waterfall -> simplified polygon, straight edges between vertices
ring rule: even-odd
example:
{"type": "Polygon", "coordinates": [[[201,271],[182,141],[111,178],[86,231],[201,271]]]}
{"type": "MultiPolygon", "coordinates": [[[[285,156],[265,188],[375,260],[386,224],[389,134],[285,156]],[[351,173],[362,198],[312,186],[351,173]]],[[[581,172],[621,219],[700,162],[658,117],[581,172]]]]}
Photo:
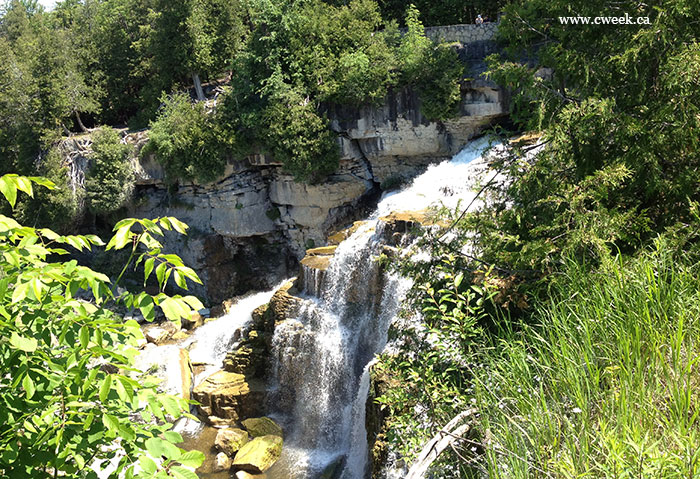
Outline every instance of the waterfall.
{"type": "MultiPolygon", "coordinates": [[[[270,478],[311,479],[321,477],[349,479],[364,479],[367,475],[367,449],[365,425],[365,405],[369,388],[369,364],[386,347],[388,327],[396,317],[409,285],[406,280],[383,272],[376,260],[384,245],[383,229],[385,224],[380,218],[391,213],[421,211],[437,203],[453,208],[474,198],[474,186],[486,167],[484,151],[489,145],[485,139],[473,143],[451,160],[432,166],[403,190],[384,196],[368,221],[338,246],[327,270],[323,272],[306,268],[303,275],[304,301],[297,317],[289,319],[277,327],[273,341],[274,381],[276,385],[271,407],[287,429],[282,459],[267,473],[270,478]]],[[[490,151],[497,153],[503,147],[497,147],[490,151]]]]}
{"type": "Polygon", "coordinates": [[[269,302],[275,291],[289,280],[286,280],[271,290],[252,294],[241,299],[232,306],[227,314],[218,319],[208,322],[196,329],[194,333],[182,343],[181,347],[189,349],[190,362],[194,365],[201,365],[205,367],[195,375],[193,385],[197,386],[201,381],[222,368],[222,365],[227,353],[232,350],[237,342],[241,339],[242,333],[252,322],[252,314],[255,309],[269,302]]]}

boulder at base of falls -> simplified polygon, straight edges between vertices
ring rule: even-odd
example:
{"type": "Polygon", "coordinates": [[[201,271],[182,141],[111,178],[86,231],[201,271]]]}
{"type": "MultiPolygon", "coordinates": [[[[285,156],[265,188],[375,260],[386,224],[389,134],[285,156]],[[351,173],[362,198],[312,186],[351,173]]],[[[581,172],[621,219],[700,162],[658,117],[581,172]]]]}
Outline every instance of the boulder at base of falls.
{"type": "Polygon", "coordinates": [[[283,437],[283,431],[281,427],[271,419],[267,417],[261,417],[259,418],[250,418],[242,421],[243,426],[253,438],[270,435],[283,437]]]}
{"type": "Polygon", "coordinates": [[[255,438],[242,447],[235,456],[233,463],[235,469],[244,471],[255,474],[260,474],[266,471],[280,458],[283,445],[283,439],[278,436],[268,435],[255,438]]]}
{"type": "Polygon", "coordinates": [[[264,387],[251,387],[244,375],[224,371],[220,371],[210,376],[193,389],[192,398],[200,403],[198,407],[203,416],[215,416],[220,418],[237,420],[243,417],[255,416],[264,400],[264,387]]]}
{"type": "Polygon", "coordinates": [[[232,464],[232,459],[228,455],[223,452],[221,452],[216,455],[213,466],[213,472],[217,472],[226,471],[230,469],[232,464]]]}
{"type": "Polygon", "coordinates": [[[249,441],[248,433],[242,429],[234,428],[225,428],[218,431],[215,441],[215,447],[227,455],[233,457],[238,450],[249,441]]]}

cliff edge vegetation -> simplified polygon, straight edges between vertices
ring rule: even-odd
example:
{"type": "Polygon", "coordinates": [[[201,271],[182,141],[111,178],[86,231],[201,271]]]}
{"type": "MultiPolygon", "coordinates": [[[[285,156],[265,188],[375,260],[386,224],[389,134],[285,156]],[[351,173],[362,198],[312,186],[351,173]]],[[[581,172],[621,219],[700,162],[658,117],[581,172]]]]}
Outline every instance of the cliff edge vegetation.
{"type": "Polygon", "coordinates": [[[700,117],[697,110],[700,63],[696,19],[700,11],[696,2],[673,0],[646,5],[633,2],[512,1],[504,10],[498,33],[508,46],[508,52],[491,58],[489,75],[512,91],[511,117],[521,130],[537,132],[514,146],[512,154],[492,165],[498,175],[485,177],[480,194],[486,205],[478,211],[442,211],[449,228],[426,235],[419,247],[430,262],[401,264],[400,268],[416,282],[406,314],[422,314],[419,328],[394,332],[403,348],[400,354],[386,356],[376,378],[386,380],[386,392],[378,401],[393,412],[382,437],[411,461],[450,420],[469,411],[468,433],[455,441],[435,467],[436,477],[687,477],[698,475],[698,422],[696,375],[698,324],[693,312],[697,305],[698,226],[700,117]],[[564,24],[562,17],[626,16],[647,20],[632,25],[564,24]],[[408,432],[422,431],[420,438],[408,432]]]}

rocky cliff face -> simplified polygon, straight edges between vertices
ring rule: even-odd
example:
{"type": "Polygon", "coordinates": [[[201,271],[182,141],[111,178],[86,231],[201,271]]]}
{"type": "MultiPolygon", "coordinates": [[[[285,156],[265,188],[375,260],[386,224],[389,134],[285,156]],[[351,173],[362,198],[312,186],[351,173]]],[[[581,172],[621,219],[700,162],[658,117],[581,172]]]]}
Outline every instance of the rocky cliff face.
{"type": "MultiPolygon", "coordinates": [[[[253,290],[268,289],[285,277],[292,276],[306,249],[324,245],[331,230],[364,216],[374,206],[383,189],[415,176],[430,164],[450,158],[487,126],[507,112],[505,93],[479,77],[464,85],[459,116],[446,122],[430,122],[421,115],[419,95],[408,89],[390,94],[382,107],[343,108],[329,105],[325,111],[338,138],[342,155],[339,169],[320,184],[297,183],[273,159],[261,155],[230,163],[221,179],[209,184],[180,184],[176,187],[166,186],[163,169],[153,157],[132,160],[136,178],[136,194],[126,214],[135,217],[177,216],[191,227],[188,237],[166,239],[166,246],[198,271],[206,285],[193,292],[215,302],[253,290]]],[[[92,141],[88,136],[64,141],[63,148],[76,188],[80,188],[92,141]]],[[[135,145],[137,151],[146,143],[148,131],[125,133],[124,140],[135,145]]]]}
{"type": "Polygon", "coordinates": [[[327,112],[342,152],[340,167],[321,184],[298,183],[271,159],[261,156],[230,164],[224,177],[216,182],[204,185],[186,184],[170,190],[163,184],[163,172],[151,157],[135,164],[139,194],[127,213],[135,217],[176,216],[190,225],[192,234],[169,245],[200,273],[207,287],[199,292],[215,302],[254,289],[266,289],[296,270],[296,261],[302,258],[307,248],[324,245],[329,232],[340,225],[362,217],[378,198],[382,188],[413,177],[431,164],[451,157],[492,122],[507,112],[503,91],[479,79],[465,86],[459,117],[442,123],[427,121],[420,113],[420,101],[415,92],[407,90],[390,94],[382,107],[350,108],[328,107],[327,112]]]}

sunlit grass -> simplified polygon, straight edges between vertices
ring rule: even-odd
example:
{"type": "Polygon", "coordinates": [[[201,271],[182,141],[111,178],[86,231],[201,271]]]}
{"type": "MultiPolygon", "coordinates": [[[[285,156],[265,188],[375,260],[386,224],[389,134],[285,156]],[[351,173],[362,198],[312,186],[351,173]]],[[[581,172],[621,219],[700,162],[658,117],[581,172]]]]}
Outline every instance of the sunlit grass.
{"type": "Polygon", "coordinates": [[[541,304],[535,316],[539,324],[515,328],[518,332],[504,332],[483,356],[483,362],[476,375],[481,431],[486,447],[486,468],[491,478],[700,478],[700,429],[698,425],[700,382],[698,363],[700,348],[700,267],[683,258],[671,257],[659,243],[656,250],[628,263],[613,261],[594,272],[572,264],[564,276],[556,282],[548,304],[541,304]]]}

